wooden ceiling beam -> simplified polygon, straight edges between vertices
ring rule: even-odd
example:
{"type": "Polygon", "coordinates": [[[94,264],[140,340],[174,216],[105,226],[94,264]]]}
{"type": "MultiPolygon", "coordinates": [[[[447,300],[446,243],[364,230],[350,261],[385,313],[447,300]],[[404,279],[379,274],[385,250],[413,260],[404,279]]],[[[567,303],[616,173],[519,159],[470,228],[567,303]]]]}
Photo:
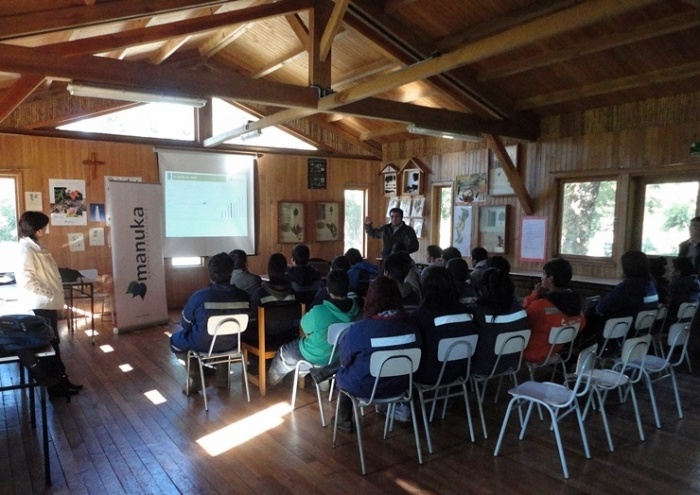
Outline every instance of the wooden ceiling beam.
{"type": "Polygon", "coordinates": [[[318,98],[318,93],[312,89],[258,79],[253,85],[250,79],[231,72],[225,75],[180,69],[143,62],[115,60],[101,57],[85,56],[62,58],[46,53],[41,50],[5,44],[0,44],[0,70],[21,74],[29,74],[110,85],[120,85],[145,90],[151,89],[177,95],[229,98],[288,107],[315,108],[318,98]]]}
{"type": "Polygon", "coordinates": [[[520,25],[469,44],[455,50],[415,64],[392,74],[378,77],[347,90],[326,96],[319,101],[319,109],[324,111],[378,94],[398,86],[414,81],[428,78],[457,67],[479,61],[552,36],[601,21],[610,17],[653,3],[656,0],[627,0],[623,2],[616,0],[591,0],[567,9],[520,25]]]}
{"type": "Polygon", "coordinates": [[[286,20],[301,43],[304,47],[307,52],[309,51],[309,46],[310,42],[309,37],[309,32],[307,26],[303,22],[298,13],[293,14],[289,14],[285,16],[286,20]]]}
{"type": "Polygon", "coordinates": [[[7,40],[19,37],[49,33],[69,29],[93,26],[108,23],[154,16],[167,13],[225,4],[231,0],[121,0],[95,4],[89,8],[79,5],[57,9],[53,8],[38,12],[34,11],[21,14],[6,16],[0,15],[0,40],[7,40]]]}
{"type": "Polygon", "coordinates": [[[330,49],[327,53],[325,58],[321,58],[322,50],[322,37],[331,19],[333,11],[333,7],[332,3],[325,0],[315,0],[314,8],[309,11],[309,33],[308,82],[310,86],[316,87],[320,94],[324,94],[331,86],[331,71],[332,67],[331,62],[330,49]]]}
{"type": "Polygon", "coordinates": [[[581,57],[603,51],[696,27],[700,24],[700,12],[679,14],[654,20],[627,31],[594,38],[589,41],[560,49],[529,57],[512,60],[484,70],[478,75],[477,80],[482,83],[491,80],[516,75],[531,70],[577,59],[581,57]]]}
{"type": "Polygon", "coordinates": [[[632,76],[609,80],[581,87],[535,96],[516,102],[516,108],[524,110],[525,109],[539,108],[589,97],[593,97],[640,87],[650,86],[659,83],[693,77],[700,75],[700,62],[694,62],[679,66],[632,76]]]}
{"type": "Polygon", "coordinates": [[[17,107],[43,83],[45,77],[37,75],[26,75],[21,77],[5,92],[0,99],[0,123],[6,119],[17,107]]]}
{"type": "Polygon", "coordinates": [[[341,27],[343,19],[349,3],[349,0],[335,0],[335,3],[329,19],[322,34],[320,42],[318,57],[321,62],[324,62],[328,56],[335,38],[341,27]]]}
{"type": "Polygon", "coordinates": [[[244,9],[188,19],[171,23],[124,31],[77,40],[53,44],[45,48],[53,53],[71,55],[84,55],[107,52],[113,50],[195,34],[266,18],[280,16],[308,9],[312,6],[312,0],[281,0],[275,3],[256,6],[244,9]]]}

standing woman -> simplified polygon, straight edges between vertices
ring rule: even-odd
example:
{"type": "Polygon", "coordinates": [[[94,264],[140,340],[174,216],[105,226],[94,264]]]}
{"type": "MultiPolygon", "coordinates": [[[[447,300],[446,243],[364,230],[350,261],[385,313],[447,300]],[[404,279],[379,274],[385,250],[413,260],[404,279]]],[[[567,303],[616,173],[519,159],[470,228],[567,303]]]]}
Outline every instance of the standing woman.
{"type": "Polygon", "coordinates": [[[56,354],[55,360],[49,364],[52,369],[46,371],[56,376],[60,374],[60,383],[47,388],[51,397],[57,396],[68,397],[79,392],[84,387],[70,383],[65,372],[65,367],[59,354],[58,310],[63,309],[64,301],[64,294],[60,275],[57,264],[49,252],[41,247],[39,243],[44,236],[50,218],[42,212],[34,211],[27,211],[21,215],[18,226],[19,240],[19,267],[15,274],[20,294],[20,298],[27,308],[32,308],[35,314],[48,320],[54,330],[55,338],[52,342],[52,346],[55,350],[56,354]]]}

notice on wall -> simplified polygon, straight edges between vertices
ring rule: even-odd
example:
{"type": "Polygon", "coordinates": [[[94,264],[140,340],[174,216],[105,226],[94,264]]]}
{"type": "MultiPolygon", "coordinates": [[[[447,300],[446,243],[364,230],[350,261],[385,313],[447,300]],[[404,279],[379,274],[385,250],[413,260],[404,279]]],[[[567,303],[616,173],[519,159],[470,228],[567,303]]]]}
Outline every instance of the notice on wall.
{"type": "Polygon", "coordinates": [[[522,217],[521,238],[520,261],[546,261],[546,255],[547,223],[547,217],[522,217]]]}
{"type": "Polygon", "coordinates": [[[78,252],[85,251],[85,242],[83,233],[68,233],[68,240],[69,250],[72,252],[78,252]]]}
{"type": "Polygon", "coordinates": [[[90,228],[89,231],[89,246],[105,246],[105,241],[104,228],[90,228]]]}

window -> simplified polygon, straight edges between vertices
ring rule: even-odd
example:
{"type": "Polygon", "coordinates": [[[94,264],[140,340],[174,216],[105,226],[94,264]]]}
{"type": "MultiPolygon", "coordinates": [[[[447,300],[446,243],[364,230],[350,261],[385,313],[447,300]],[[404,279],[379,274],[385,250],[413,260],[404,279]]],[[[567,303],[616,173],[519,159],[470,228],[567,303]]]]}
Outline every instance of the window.
{"type": "Polygon", "coordinates": [[[562,194],[560,252],[564,255],[576,255],[598,257],[611,257],[613,246],[617,181],[590,181],[588,182],[564,182],[562,194]]]}
{"type": "Polygon", "coordinates": [[[171,262],[173,267],[190,267],[203,266],[203,258],[196,256],[194,257],[172,257],[171,262]]]}
{"type": "Polygon", "coordinates": [[[679,243],[687,239],[689,220],[695,216],[698,209],[698,196],[700,185],[699,181],[684,182],[654,183],[646,184],[644,192],[644,205],[641,250],[650,255],[677,255],[679,243]]]}
{"type": "Polygon", "coordinates": [[[344,192],[344,252],[351,248],[357,248],[364,256],[365,252],[364,233],[364,220],[366,216],[366,191],[362,189],[346,189],[344,192]]]}
{"type": "Polygon", "coordinates": [[[433,188],[435,203],[432,210],[439,213],[434,220],[433,230],[435,233],[433,240],[436,244],[443,248],[447,247],[452,245],[452,215],[453,209],[452,202],[453,188],[451,184],[447,185],[438,185],[433,188]]]}
{"type": "Polygon", "coordinates": [[[0,274],[14,271],[15,250],[17,243],[17,198],[16,193],[17,189],[16,178],[12,176],[0,176],[0,274]]]}

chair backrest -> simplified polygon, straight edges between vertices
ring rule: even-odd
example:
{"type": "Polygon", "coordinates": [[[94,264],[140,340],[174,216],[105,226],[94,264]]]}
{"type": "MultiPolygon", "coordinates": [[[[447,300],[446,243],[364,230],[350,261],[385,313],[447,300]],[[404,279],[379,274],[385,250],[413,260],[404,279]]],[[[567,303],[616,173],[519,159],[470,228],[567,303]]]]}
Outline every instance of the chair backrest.
{"type": "MultiPolygon", "coordinates": [[[[596,343],[584,349],[579,353],[575,370],[575,375],[579,375],[586,371],[584,368],[586,363],[585,364],[585,360],[588,354],[592,352],[597,355],[598,344],[596,343]]],[[[593,364],[587,369],[589,370],[593,368],[593,364]]]]}
{"type": "Polygon", "coordinates": [[[438,360],[441,362],[447,362],[467,359],[471,357],[475,351],[478,340],[478,334],[463,336],[441,339],[438,345],[438,360]]]}
{"type": "Polygon", "coordinates": [[[418,368],[420,362],[421,352],[421,348],[410,348],[406,349],[373,351],[370,360],[370,374],[374,377],[392,377],[405,375],[414,373],[418,368]]]}
{"type": "Polygon", "coordinates": [[[494,350],[495,354],[499,356],[505,354],[522,353],[529,341],[531,333],[529,329],[517,331],[500,333],[497,337],[494,350]]]}
{"type": "Polygon", "coordinates": [[[581,397],[587,394],[590,388],[590,381],[591,371],[593,370],[597,356],[597,344],[596,344],[584,349],[579,353],[576,370],[576,380],[572,390],[573,395],[577,397],[581,397]]]}
{"type": "Polygon", "coordinates": [[[691,322],[698,308],[698,302],[685,302],[680,305],[677,314],[677,323],[691,322]]]}
{"type": "Polygon", "coordinates": [[[240,333],[246,330],[249,318],[249,314],[231,314],[227,315],[220,315],[210,316],[207,320],[207,333],[213,336],[209,349],[208,355],[212,355],[218,337],[224,335],[229,335],[238,334],[238,342],[236,351],[240,352],[240,333]]]}
{"type": "Polygon", "coordinates": [[[641,367],[637,365],[629,366],[632,363],[641,363],[646,357],[651,340],[651,334],[627,339],[623,345],[621,359],[621,373],[628,371],[632,371],[630,375],[630,383],[635,383],[642,378],[641,367]]]}
{"type": "Polygon", "coordinates": [[[657,319],[658,313],[658,309],[653,309],[651,310],[643,310],[638,313],[635,319],[634,327],[635,329],[635,336],[645,335],[651,332],[653,326],[657,319]]]}
{"type": "Polygon", "coordinates": [[[549,340],[548,340],[551,345],[557,345],[566,344],[572,342],[575,338],[577,334],[580,327],[580,322],[574,323],[576,324],[557,327],[553,327],[550,329],[549,340]]]}
{"type": "Polygon", "coordinates": [[[596,307],[601,297],[598,295],[595,296],[591,296],[584,298],[584,302],[582,305],[583,310],[584,314],[588,314],[586,313],[596,307]]]}
{"type": "Polygon", "coordinates": [[[282,337],[290,337],[296,330],[298,333],[299,322],[303,313],[304,304],[293,301],[286,301],[281,303],[262,305],[258,307],[258,316],[259,330],[264,336],[269,338],[282,337]]]}
{"type": "MultiPolygon", "coordinates": [[[[606,320],[604,328],[603,335],[606,340],[626,337],[633,322],[633,317],[629,316],[627,317],[613,318],[606,320]]],[[[600,349],[601,352],[604,349],[600,349]]]]}
{"type": "Polygon", "coordinates": [[[350,322],[344,323],[334,323],[329,325],[327,333],[327,343],[332,346],[331,352],[328,364],[332,364],[334,359],[339,340],[342,335],[354,322],[350,322]]]}
{"type": "Polygon", "coordinates": [[[667,360],[673,367],[680,365],[683,361],[685,357],[686,351],[690,336],[690,329],[691,323],[687,322],[685,323],[676,323],[670,326],[667,340],[669,348],[667,355],[667,360]],[[672,362],[671,360],[674,354],[674,351],[678,348],[682,348],[676,360],[672,362]]]}

